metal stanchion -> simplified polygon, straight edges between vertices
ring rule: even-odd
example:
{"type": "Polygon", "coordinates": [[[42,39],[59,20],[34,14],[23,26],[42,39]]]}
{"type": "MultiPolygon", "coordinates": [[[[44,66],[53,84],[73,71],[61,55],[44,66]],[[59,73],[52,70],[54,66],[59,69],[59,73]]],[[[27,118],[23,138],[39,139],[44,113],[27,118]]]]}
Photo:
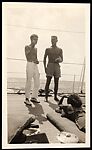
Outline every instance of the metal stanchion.
{"type": "Polygon", "coordinates": [[[80,81],[79,80],[78,93],[80,93],[80,90],[81,90],[81,93],[82,93],[82,88],[83,88],[84,72],[85,72],[85,58],[84,58],[84,63],[83,63],[82,70],[81,70],[80,81]],[[82,85],[81,82],[82,82],[82,85]],[[81,89],[80,89],[81,88],[81,89]]]}
{"type": "Polygon", "coordinates": [[[81,93],[83,93],[83,85],[85,73],[85,62],[84,65],[83,76],[81,86],[81,93]]]}
{"type": "Polygon", "coordinates": [[[75,75],[74,73],[74,78],[73,85],[73,89],[72,93],[74,93],[74,89],[75,83],[75,75]]]}

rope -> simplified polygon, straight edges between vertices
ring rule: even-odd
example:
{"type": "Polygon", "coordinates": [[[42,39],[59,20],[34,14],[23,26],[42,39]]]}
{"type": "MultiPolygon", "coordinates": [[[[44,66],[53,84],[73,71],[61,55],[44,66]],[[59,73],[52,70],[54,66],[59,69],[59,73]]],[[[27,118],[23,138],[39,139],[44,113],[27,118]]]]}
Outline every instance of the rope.
{"type": "MultiPolygon", "coordinates": [[[[27,61],[25,59],[17,58],[11,58],[7,57],[7,59],[17,61],[15,60],[22,61],[27,61]]],[[[84,64],[78,63],[72,63],[62,62],[62,64],[67,64],[78,65],[82,65],[84,64]]],[[[41,59],[39,62],[43,62],[41,59]]]]}
{"type": "Polygon", "coordinates": [[[53,29],[45,28],[35,27],[27,26],[19,25],[15,25],[5,24],[6,26],[15,27],[24,28],[28,28],[40,30],[52,31],[61,32],[67,32],[71,33],[84,34],[86,32],[78,31],[71,31],[67,30],[53,29]]]}

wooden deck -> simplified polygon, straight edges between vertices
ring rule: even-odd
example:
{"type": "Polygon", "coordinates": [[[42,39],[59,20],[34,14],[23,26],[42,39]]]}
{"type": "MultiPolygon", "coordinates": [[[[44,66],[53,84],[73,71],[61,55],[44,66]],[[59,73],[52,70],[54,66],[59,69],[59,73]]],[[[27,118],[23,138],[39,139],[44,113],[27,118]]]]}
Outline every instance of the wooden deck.
{"type": "MultiPolygon", "coordinates": [[[[57,103],[58,102],[54,101],[53,96],[51,97],[49,97],[49,103],[48,103],[44,101],[46,99],[43,97],[38,97],[38,98],[40,101],[40,103],[35,103],[30,106],[24,104],[25,96],[24,94],[19,95],[17,94],[7,94],[7,105],[8,121],[8,141],[10,141],[10,140],[15,133],[18,128],[22,126],[31,115],[33,115],[37,118],[36,119],[34,123],[39,125],[40,131],[42,133],[46,133],[48,139],[50,144],[57,143],[61,143],[57,140],[56,136],[61,132],[50,122],[49,121],[46,116],[47,113],[52,113],[50,112],[55,111],[56,106],[57,108],[57,103]]],[[[82,96],[82,100],[84,104],[84,99],[82,96]]]]}
{"type": "Polygon", "coordinates": [[[39,97],[40,103],[38,104],[39,103],[35,103],[31,106],[28,106],[24,104],[24,94],[20,95],[10,94],[9,93],[7,97],[8,115],[8,142],[14,134],[17,129],[25,123],[28,118],[32,115],[35,115],[36,119],[34,123],[37,124],[39,124],[40,132],[43,133],[43,132],[46,133],[47,136],[50,143],[59,143],[59,142],[56,137],[57,135],[60,131],[53,125],[47,120],[46,114],[50,112],[51,112],[51,110],[56,108],[57,107],[57,103],[54,101],[53,97],[50,97],[49,99],[49,103],[45,102],[44,101],[44,97],[39,97]]]}

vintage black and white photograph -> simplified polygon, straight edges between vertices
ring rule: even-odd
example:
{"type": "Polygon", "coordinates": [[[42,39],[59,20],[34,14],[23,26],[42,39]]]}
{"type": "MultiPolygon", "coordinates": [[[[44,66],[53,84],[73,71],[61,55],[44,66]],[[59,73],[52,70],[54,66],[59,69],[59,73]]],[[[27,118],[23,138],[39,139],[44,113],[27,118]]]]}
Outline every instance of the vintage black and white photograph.
{"type": "Polygon", "coordinates": [[[7,149],[8,148],[47,148],[51,147],[53,148],[86,147],[90,147],[90,89],[89,85],[90,73],[90,29],[90,3],[40,3],[27,2],[23,3],[19,2],[3,2],[2,5],[2,57],[3,55],[2,64],[3,68],[2,89],[3,96],[2,105],[2,147],[7,149]]]}

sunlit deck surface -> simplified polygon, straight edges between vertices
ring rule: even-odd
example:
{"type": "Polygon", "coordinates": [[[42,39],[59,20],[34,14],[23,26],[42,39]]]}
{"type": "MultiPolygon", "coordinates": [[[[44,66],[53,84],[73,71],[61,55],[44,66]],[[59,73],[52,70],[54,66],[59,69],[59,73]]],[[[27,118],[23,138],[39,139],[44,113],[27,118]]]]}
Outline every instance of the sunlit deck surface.
{"type": "MultiPolygon", "coordinates": [[[[57,103],[54,99],[53,96],[49,97],[49,101],[48,103],[44,101],[46,99],[43,97],[38,97],[38,98],[40,101],[40,103],[33,103],[32,106],[29,106],[24,104],[25,96],[24,94],[19,95],[17,94],[7,94],[7,102],[8,110],[7,108],[8,114],[8,140],[9,142],[11,138],[19,127],[22,126],[31,115],[35,115],[36,116],[36,120],[35,120],[34,124],[38,124],[40,129],[41,134],[42,133],[46,133],[47,137],[49,141],[49,143],[60,143],[57,139],[56,137],[59,132],[60,134],[60,131],[51,123],[47,119],[46,114],[50,112],[56,108],[57,107],[57,103]]],[[[81,97],[83,102],[84,104],[84,97],[81,97]]]]}

